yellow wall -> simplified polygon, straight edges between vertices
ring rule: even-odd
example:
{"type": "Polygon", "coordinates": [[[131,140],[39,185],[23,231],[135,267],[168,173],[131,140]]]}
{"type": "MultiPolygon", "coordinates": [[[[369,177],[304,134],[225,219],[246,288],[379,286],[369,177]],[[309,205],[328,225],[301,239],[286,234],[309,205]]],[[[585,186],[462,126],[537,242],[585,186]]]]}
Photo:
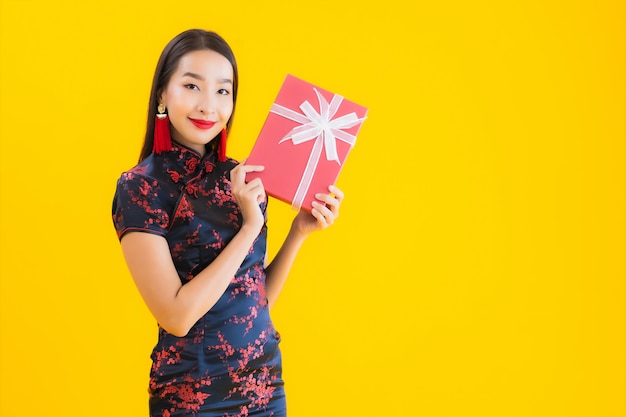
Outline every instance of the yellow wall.
{"type": "MultiPolygon", "coordinates": [[[[148,358],[157,330],[125,267],[109,214],[116,178],[136,161],[142,138],[149,86],[158,54],[169,39],[186,28],[201,27],[219,31],[237,52],[241,78],[240,100],[229,152],[238,159],[247,156],[285,74],[289,72],[371,108],[339,183],[347,195],[337,226],[310,239],[273,314],[282,337],[290,416],[561,417],[625,417],[625,266],[625,95],[624,2],[611,0],[413,1],[390,0],[374,3],[332,0],[300,1],[84,1],[0,0],[0,172],[1,176],[0,415],[5,416],[146,416],[148,358]]],[[[275,252],[294,212],[275,199],[270,206],[271,250],[275,252]]]]}

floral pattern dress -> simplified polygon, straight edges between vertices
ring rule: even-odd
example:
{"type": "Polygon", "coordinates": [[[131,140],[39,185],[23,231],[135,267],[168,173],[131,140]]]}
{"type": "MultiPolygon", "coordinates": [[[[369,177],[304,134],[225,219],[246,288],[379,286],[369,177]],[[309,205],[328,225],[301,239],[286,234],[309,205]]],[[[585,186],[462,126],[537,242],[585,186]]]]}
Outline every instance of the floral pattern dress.
{"type": "MultiPolygon", "coordinates": [[[[149,405],[151,417],[199,416],[203,417],[286,416],[285,401],[279,345],[280,337],[271,322],[265,288],[264,260],[266,251],[267,229],[265,224],[243,263],[221,298],[193,327],[185,337],[176,337],[159,326],[157,343],[151,354],[152,362],[149,385],[149,405]]],[[[127,232],[144,232],[163,236],[168,242],[173,262],[183,285],[188,282],[214,260],[241,227],[242,216],[231,192],[229,172],[237,164],[233,159],[218,163],[216,154],[210,150],[203,156],[175,142],[172,151],[152,155],[119,177],[113,203],[113,222],[120,240],[127,232]]],[[[267,201],[260,207],[266,212],[267,201]]]]}

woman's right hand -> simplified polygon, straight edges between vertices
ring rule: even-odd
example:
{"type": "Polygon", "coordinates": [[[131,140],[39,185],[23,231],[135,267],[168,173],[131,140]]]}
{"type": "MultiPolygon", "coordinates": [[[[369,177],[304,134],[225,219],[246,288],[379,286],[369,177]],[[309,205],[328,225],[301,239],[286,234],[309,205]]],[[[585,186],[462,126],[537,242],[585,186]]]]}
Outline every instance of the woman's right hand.
{"type": "Polygon", "coordinates": [[[264,217],[260,205],[266,199],[266,195],[264,187],[260,178],[256,178],[246,183],[245,179],[248,172],[260,172],[264,170],[264,167],[259,165],[246,165],[245,160],[231,170],[230,175],[232,193],[241,211],[244,225],[248,224],[260,230],[264,223],[264,217]]]}

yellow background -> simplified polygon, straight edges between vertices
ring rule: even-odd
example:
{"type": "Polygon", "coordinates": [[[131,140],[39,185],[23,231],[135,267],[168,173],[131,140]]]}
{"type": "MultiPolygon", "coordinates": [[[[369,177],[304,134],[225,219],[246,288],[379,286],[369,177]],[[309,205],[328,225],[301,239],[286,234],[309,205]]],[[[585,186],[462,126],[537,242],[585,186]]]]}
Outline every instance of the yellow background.
{"type": "MultiPolygon", "coordinates": [[[[290,416],[625,417],[625,168],[624,1],[527,0],[497,1],[271,1],[86,1],[0,0],[0,152],[1,250],[0,415],[5,416],[147,416],[148,355],[156,339],[156,328],[126,269],[109,215],[116,179],[136,162],[143,135],[149,90],[156,59],[167,41],[185,28],[200,27],[217,31],[229,41],[239,61],[241,81],[238,111],[230,142],[229,155],[239,159],[246,157],[287,72],[367,106],[371,111],[337,185],[347,193],[338,224],[308,240],[273,316],[281,335],[290,416]]],[[[275,253],[294,213],[275,199],[270,207],[270,250],[275,253]]]]}

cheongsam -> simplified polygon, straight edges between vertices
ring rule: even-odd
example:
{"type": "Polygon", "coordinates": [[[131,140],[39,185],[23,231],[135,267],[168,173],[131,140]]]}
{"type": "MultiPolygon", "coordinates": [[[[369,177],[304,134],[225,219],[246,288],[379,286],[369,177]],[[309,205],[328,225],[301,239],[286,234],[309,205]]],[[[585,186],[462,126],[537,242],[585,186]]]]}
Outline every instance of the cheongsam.
{"type": "MultiPolygon", "coordinates": [[[[151,354],[152,363],[149,384],[150,417],[178,417],[182,416],[223,417],[286,416],[279,343],[280,337],[271,322],[266,294],[264,264],[268,229],[266,223],[222,297],[191,329],[185,337],[177,337],[158,326],[158,340],[151,354]]],[[[216,258],[241,227],[242,215],[232,195],[229,174],[238,162],[231,159],[219,163],[215,152],[208,150],[204,156],[175,142],[171,151],[151,155],[119,178],[113,202],[113,222],[120,240],[127,232],[146,232],[164,237],[168,243],[173,263],[184,286],[216,258]]],[[[267,201],[260,205],[266,214],[267,201]]]]}

